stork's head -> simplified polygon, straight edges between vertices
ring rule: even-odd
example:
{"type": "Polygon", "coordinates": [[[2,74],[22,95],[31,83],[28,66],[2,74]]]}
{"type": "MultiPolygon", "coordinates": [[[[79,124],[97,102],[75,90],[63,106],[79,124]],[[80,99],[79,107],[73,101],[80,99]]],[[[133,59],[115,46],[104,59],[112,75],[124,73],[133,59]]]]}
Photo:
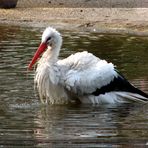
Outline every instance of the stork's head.
{"type": "Polygon", "coordinates": [[[60,48],[62,44],[62,38],[59,32],[54,29],[54,28],[49,27],[45,29],[42,35],[42,38],[41,43],[38,48],[32,59],[32,60],[29,65],[28,69],[31,70],[32,66],[36,63],[37,60],[43,52],[47,49],[54,50],[58,50],[54,52],[59,52],[60,48]]]}

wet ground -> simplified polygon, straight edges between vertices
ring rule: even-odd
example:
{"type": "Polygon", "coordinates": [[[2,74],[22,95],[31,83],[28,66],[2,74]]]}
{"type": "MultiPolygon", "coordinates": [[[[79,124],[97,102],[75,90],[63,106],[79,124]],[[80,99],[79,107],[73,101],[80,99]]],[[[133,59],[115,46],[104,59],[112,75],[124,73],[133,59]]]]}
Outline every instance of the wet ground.
{"type": "MultiPolygon", "coordinates": [[[[29,28],[6,26],[0,26],[1,33],[0,36],[0,147],[57,147],[61,148],[70,147],[81,147],[85,148],[90,147],[130,147],[146,147],[148,144],[148,105],[136,104],[125,104],[118,106],[111,105],[99,106],[86,105],[62,106],[47,106],[41,104],[37,95],[34,90],[33,81],[34,72],[27,72],[27,66],[38,46],[40,42],[40,38],[42,29],[36,28],[29,28]]],[[[84,32],[61,31],[63,35],[64,42],[60,58],[63,58],[78,51],[88,50],[90,52],[101,58],[111,61],[117,66],[118,70],[124,74],[135,86],[148,93],[148,37],[144,37],[113,35],[105,35],[96,33],[84,32]]]]}

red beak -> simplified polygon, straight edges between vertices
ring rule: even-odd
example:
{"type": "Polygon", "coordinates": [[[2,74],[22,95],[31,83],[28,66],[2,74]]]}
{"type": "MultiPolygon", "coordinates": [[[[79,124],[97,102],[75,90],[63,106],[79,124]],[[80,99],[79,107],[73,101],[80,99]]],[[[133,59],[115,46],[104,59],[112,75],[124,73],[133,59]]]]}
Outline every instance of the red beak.
{"type": "Polygon", "coordinates": [[[47,48],[47,44],[45,43],[41,43],[36,52],[34,55],[34,56],[31,61],[28,67],[29,70],[31,70],[33,65],[35,64],[37,60],[40,56],[45,50],[47,48]]]}

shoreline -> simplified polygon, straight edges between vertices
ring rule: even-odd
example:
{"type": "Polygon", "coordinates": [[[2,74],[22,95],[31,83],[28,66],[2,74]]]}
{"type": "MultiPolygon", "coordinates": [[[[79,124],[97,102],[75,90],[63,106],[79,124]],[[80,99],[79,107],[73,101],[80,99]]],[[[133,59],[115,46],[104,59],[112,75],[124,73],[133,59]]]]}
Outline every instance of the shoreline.
{"type": "Polygon", "coordinates": [[[14,9],[0,9],[0,25],[11,25],[15,26],[34,27],[39,27],[44,28],[42,27],[52,26],[59,29],[66,30],[76,30],[93,31],[101,33],[126,34],[144,36],[148,36],[148,8],[38,8],[18,8],[18,7],[14,9]]]}

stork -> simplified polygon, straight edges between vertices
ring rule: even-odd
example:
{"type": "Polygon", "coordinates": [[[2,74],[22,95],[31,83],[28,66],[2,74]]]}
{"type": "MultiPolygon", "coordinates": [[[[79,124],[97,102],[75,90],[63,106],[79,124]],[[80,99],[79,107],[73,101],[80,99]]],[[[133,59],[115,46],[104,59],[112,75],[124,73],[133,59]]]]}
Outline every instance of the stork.
{"type": "Polygon", "coordinates": [[[90,53],[86,51],[80,52],[73,54],[66,58],[62,60],[58,60],[60,50],[62,45],[62,38],[60,33],[55,29],[51,27],[47,27],[43,33],[41,43],[39,47],[31,61],[28,67],[30,71],[42,53],[42,56],[38,62],[34,80],[38,90],[40,99],[42,103],[55,104],[66,104],[70,102],[76,102],[96,104],[107,103],[121,103],[129,101],[148,102],[148,95],[131,84],[116,70],[114,65],[104,60],[102,60],[90,53]]]}

